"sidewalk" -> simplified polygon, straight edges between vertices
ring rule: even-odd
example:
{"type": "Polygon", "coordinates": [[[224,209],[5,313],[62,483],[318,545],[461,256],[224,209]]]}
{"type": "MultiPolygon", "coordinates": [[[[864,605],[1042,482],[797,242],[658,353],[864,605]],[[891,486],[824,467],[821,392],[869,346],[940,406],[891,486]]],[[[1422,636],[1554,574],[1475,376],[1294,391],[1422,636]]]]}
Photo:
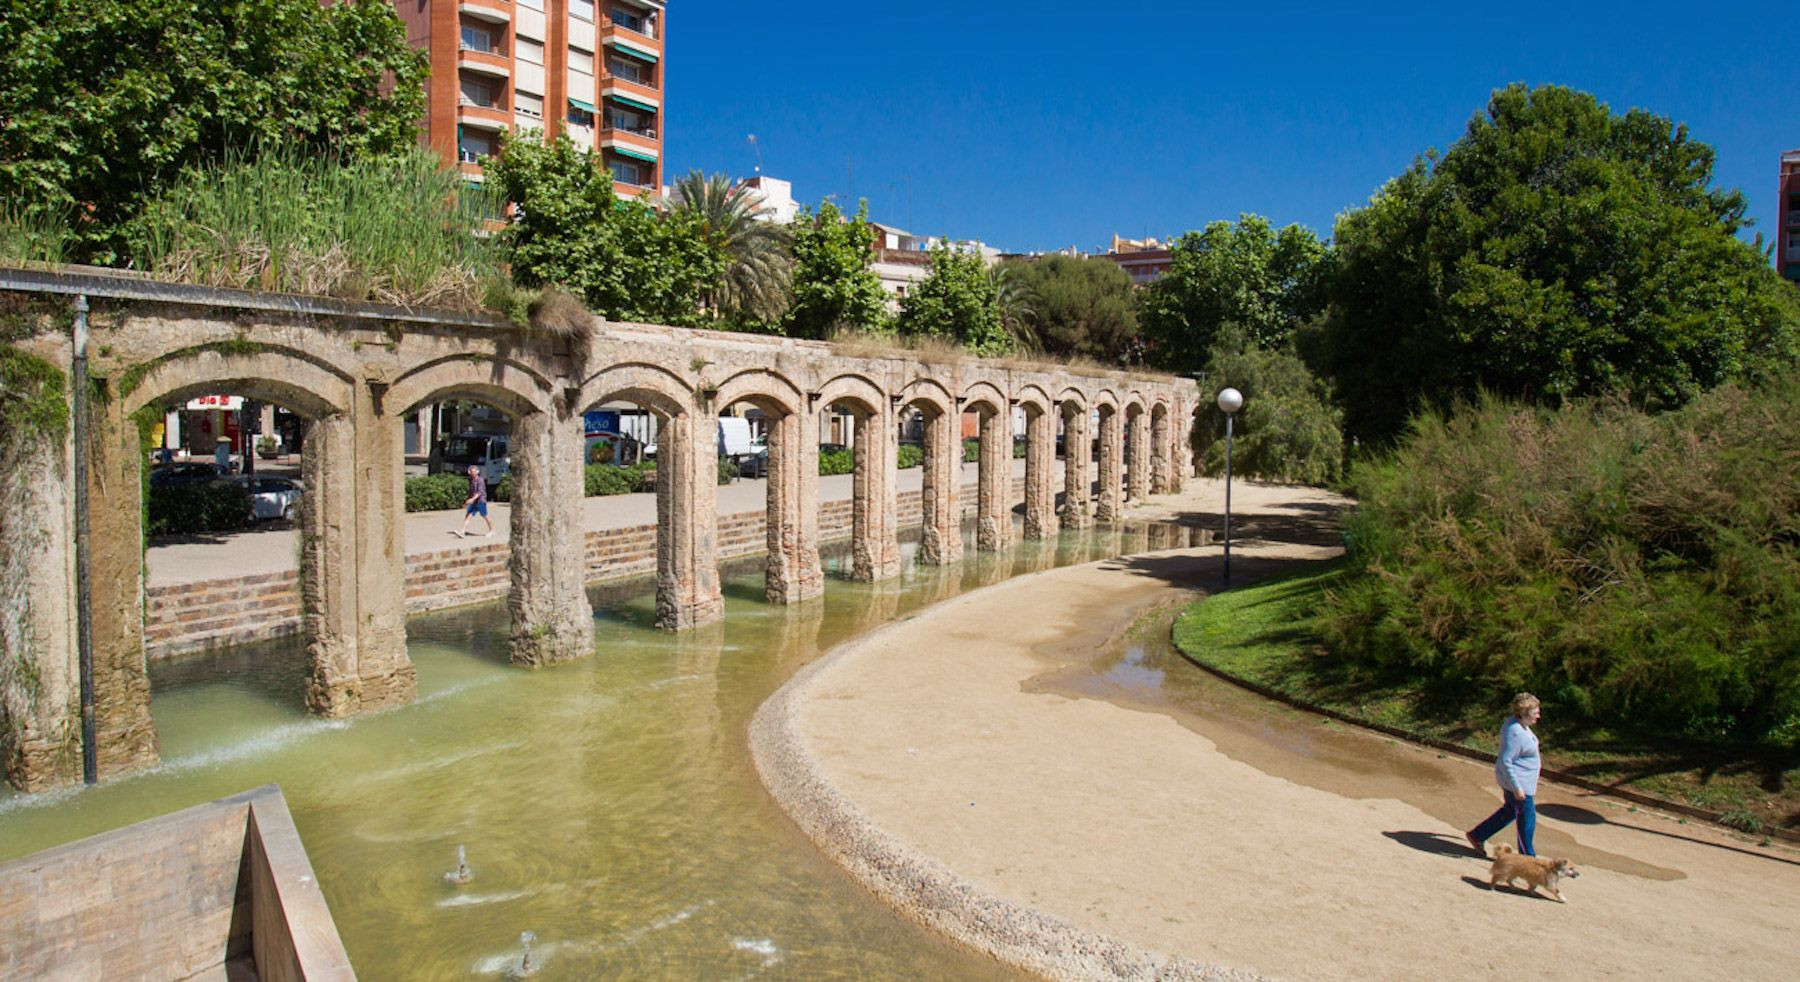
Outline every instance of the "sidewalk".
{"type": "MultiPolygon", "coordinates": [[[[293,570],[298,567],[298,531],[290,526],[204,536],[171,537],[152,542],[146,552],[146,585],[152,587],[293,570]]],[[[453,534],[462,524],[462,510],[412,513],[405,517],[405,554],[410,556],[502,542],[508,538],[510,505],[492,502],[489,510],[494,526],[493,538],[479,536],[485,526],[477,517],[471,521],[472,539],[463,540],[453,534]]],[[[654,493],[584,498],[585,529],[590,531],[650,524],[656,522],[656,502],[654,493]]],[[[762,511],[766,501],[766,479],[742,479],[717,488],[717,505],[720,516],[762,511]]],[[[853,494],[853,475],[846,474],[819,478],[819,502],[848,500],[853,494]]],[[[897,492],[918,491],[922,486],[923,468],[914,467],[897,472],[897,492]]],[[[964,496],[972,496],[979,467],[972,461],[963,465],[964,496]]],[[[1024,475],[1024,459],[1013,459],[1015,480],[1024,475]]],[[[1060,487],[1060,466],[1053,477],[1060,487]]]]}

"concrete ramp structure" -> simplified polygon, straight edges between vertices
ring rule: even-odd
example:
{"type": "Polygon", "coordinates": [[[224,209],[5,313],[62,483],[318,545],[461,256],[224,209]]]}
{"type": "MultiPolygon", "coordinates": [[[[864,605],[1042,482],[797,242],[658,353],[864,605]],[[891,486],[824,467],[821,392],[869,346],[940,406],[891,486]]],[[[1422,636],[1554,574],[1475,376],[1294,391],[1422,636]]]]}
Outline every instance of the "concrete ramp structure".
{"type": "Polygon", "coordinates": [[[351,980],[354,973],[279,788],[273,784],[0,864],[0,979],[90,979],[351,980]]]}

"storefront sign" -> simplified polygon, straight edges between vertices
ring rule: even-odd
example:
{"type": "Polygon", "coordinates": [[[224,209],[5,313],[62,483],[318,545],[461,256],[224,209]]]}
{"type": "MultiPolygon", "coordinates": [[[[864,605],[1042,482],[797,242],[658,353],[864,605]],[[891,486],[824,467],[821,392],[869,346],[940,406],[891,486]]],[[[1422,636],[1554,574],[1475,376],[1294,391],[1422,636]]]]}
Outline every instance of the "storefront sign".
{"type": "Polygon", "coordinates": [[[216,395],[214,396],[203,396],[190,400],[184,407],[188,410],[213,410],[236,411],[241,409],[244,401],[242,397],[231,395],[216,395]]]}

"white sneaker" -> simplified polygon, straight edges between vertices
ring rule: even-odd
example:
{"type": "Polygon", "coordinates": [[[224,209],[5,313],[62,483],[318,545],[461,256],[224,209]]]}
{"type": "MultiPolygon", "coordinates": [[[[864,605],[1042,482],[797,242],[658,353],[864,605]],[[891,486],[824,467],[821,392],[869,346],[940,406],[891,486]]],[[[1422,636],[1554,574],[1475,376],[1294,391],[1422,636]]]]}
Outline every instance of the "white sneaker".
{"type": "Polygon", "coordinates": [[[493,537],[493,533],[491,530],[485,533],[484,532],[484,537],[493,537]]]}
{"type": "Polygon", "coordinates": [[[466,533],[460,530],[451,530],[451,534],[455,535],[459,537],[466,537],[466,533]]]}

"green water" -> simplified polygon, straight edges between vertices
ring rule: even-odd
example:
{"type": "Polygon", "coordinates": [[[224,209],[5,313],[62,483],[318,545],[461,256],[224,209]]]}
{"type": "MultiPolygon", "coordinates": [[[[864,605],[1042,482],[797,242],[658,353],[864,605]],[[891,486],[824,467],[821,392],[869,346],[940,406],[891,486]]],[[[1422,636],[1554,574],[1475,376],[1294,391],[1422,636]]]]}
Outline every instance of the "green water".
{"type": "Polygon", "coordinates": [[[834,556],[824,598],[788,608],[765,604],[757,565],[726,578],[724,621],[680,635],[657,631],[648,582],[595,588],[597,656],[545,670],[523,671],[506,665],[506,612],[502,602],[412,618],[407,629],[420,692],[414,705],[344,722],[310,719],[302,708],[303,651],[296,642],[256,645],[152,666],[153,710],[164,760],[156,770],[89,789],[0,798],[0,861],[270,782],[281,785],[353,964],[364,979],[498,977],[518,962],[520,932],[533,930],[543,978],[682,977],[994,978],[1006,972],[891,913],[819,855],[765,795],[750,760],[745,733],[753,711],[800,666],[848,638],[949,596],[1026,572],[1185,543],[1188,529],[1154,526],[1024,543],[1006,555],[968,553],[964,563],[942,569],[908,564],[902,579],[875,585],[846,582],[834,556]],[[455,888],[442,881],[465,844],[474,882],[455,888]]]}

